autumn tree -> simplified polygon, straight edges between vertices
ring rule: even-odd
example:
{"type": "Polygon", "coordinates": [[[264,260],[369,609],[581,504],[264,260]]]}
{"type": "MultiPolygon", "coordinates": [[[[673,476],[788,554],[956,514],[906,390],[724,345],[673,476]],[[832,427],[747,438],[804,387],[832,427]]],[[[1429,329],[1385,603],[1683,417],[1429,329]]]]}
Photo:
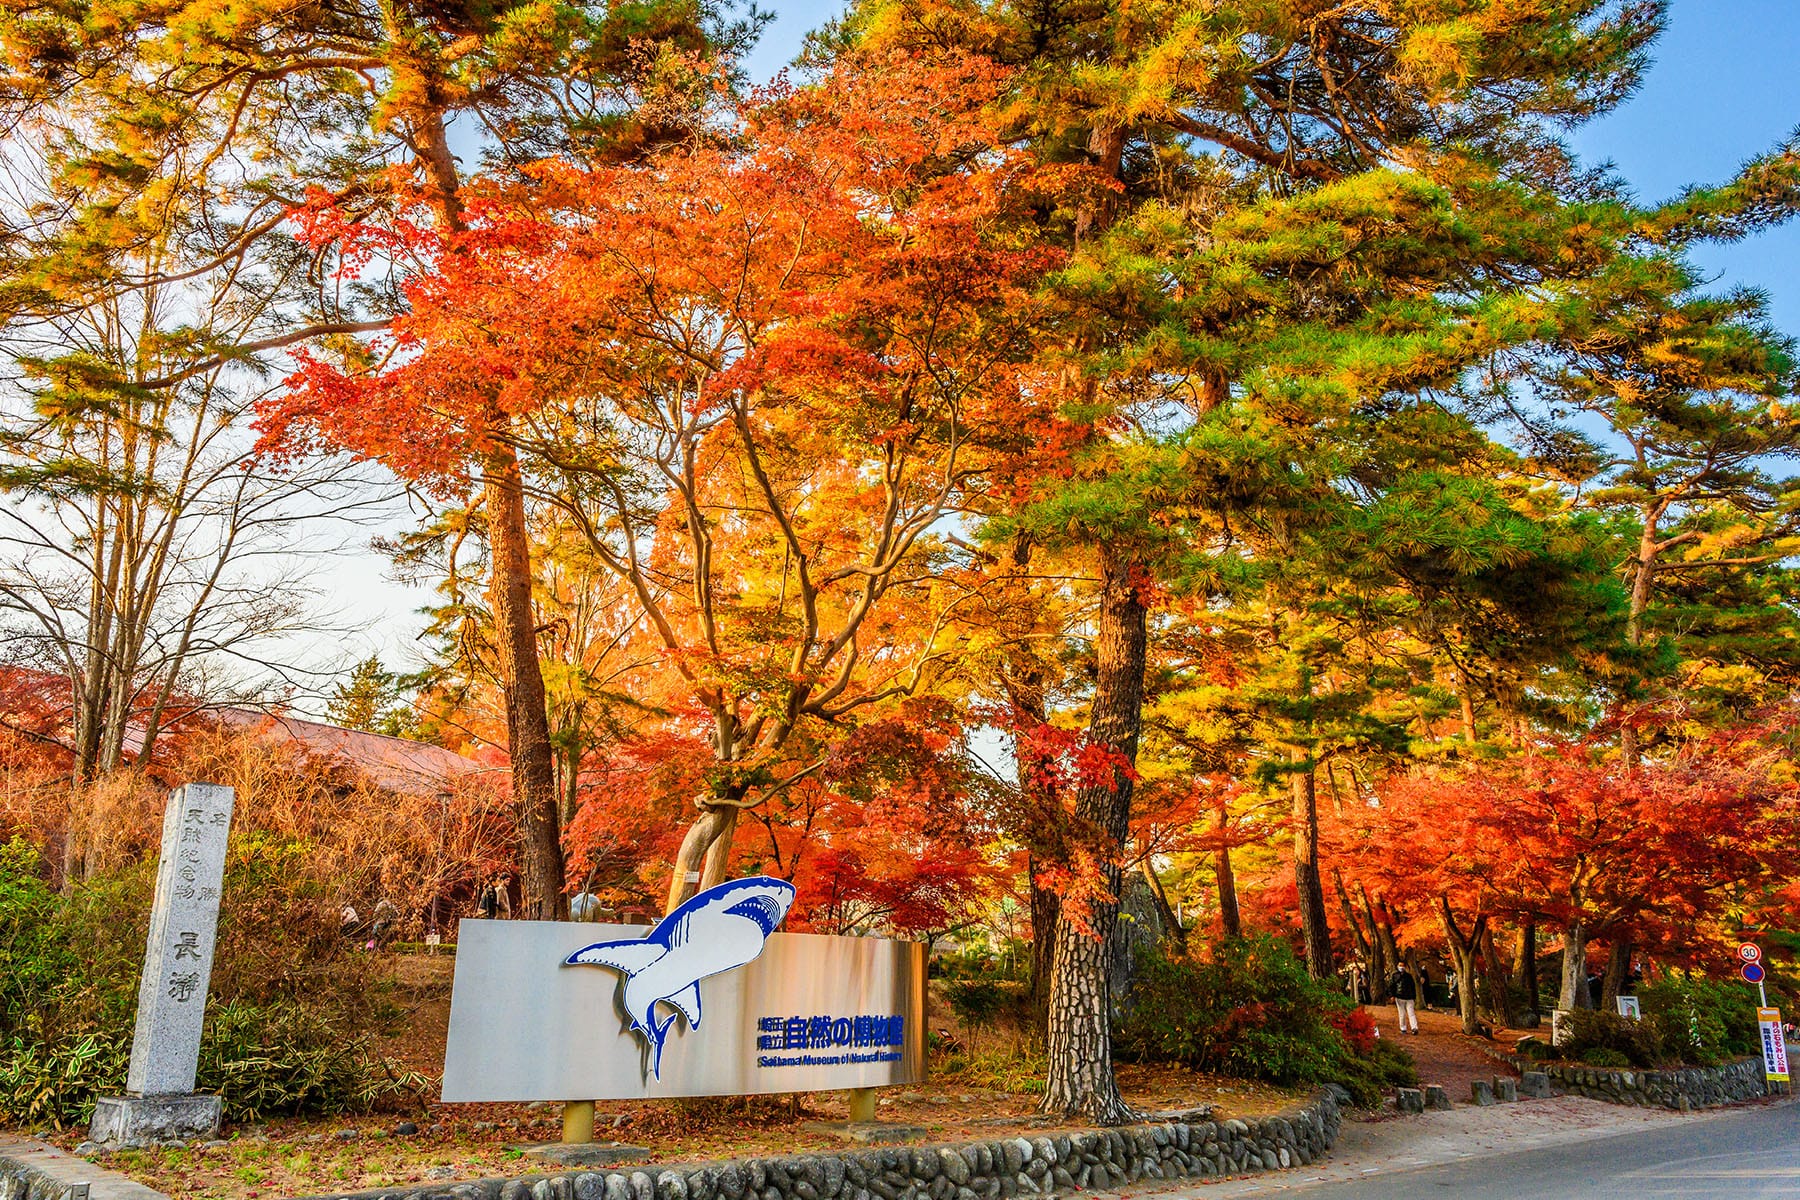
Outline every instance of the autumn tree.
{"type": "MultiPolygon", "coordinates": [[[[1187,492],[1149,491],[1137,501],[1148,512],[1213,502],[1219,528],[1261,508],[1275,534],[1285,505],[1256,499],[1267,484],[1292,495],[1276,468],[1297,453],[1316,467],[1298,490],[1321,496],[1329,478],[1355,488],[1380,469],[1360,437],[1407,419],[1420,431],[1445,411],[1421,394],[1453,388],[1484,355],[1538,336],[1555,280],[1578,276],[1604,258],[1619,233],[1602,206],[1583,206],[1580,176],[1558,141],[1560,128],[1605,110],[1630,91],[1658,25],[1658,6],[1592,0],[1549,7],[1473,3],[1450,14],[1224,3],[1150,13],[1108,5],[992,6],[866,3],[820,44],[964,45],[1021,68],[1007,109],[1018,139],[1046,161],[1088,163],[1114,187],[1057,213],[1045,232],[1078,248],[1076,266],[1065,277],[1071,324],[1047,355],[1082,382],[1082,397],[1156,428],[1191,421],[1187,492]]],[[[1132,659],[1145,606],[1140,582],[1159,564],[1119,559],[1131,543],[1114,538],[1096,544],[1104,600],[1097,645],[1126,655],[1097,672],[1106,685],[1092,695],[1095,731],[1133,749],[1144,683],[1132,659]]],[[[1065,989],[1083,999],[1061,1019],[1088,1032],[1059,1044],[1053,995],[1050,1107],[1107,1121],[1123,1116],[1107,1065],[1069,1050],[1104,1044],[1103,994],[1075,977],[1099,967],[1073,949],[1065,989]]],[[[1113,824],[1130,799],[1121,784],[1102,814],[1113,824]]],[[[1120,478],[1134,472],[1104,463],[1113,450],[1103,447],[1092,469],[1120,478]]]]}
{"type": "MultiPolygon", "coordinates": [[[[1005,155],[956,166],[984,137],[979,108],[993,89],[992,73],[976,61],[927,68],[895,58],[879,72],[846,70],[829,86],[775,95],[744,110],[741,147],[692,142],[660,152],[649,169],[544,167],[529,191],[500,192],[472,209],[469,235],[408,287],[410,306],[395,334],[410,353],[371,373],[312,360],[275,419],[464,489],[470,445],[493,440],[481,414],[497,403],[512,413],[508,444],[527,454],[531,486],[631,593],[651,636],[709,723],[714,762],[670,884],[669,904],[724,876],[739,815],[819,772],[827,759],[803,752],[810,725],[830,725],[871,704],[918,691],[949,650],[941,632],[965,589],[942,583],[952,549],[931,535],[937,521],[1034,450],[1037,418],[1019,370],[1036,309],[1024,287],[1047,259],[1010,241],[1011,212],[1034,185],[1005,155]]],[[[403,225],[383,236],[420,240],[403,225]]]]}
{"type": "MultiPolygon", "coordinates": [[[[231,363],[261,363],[281,348],[386,328],[397,301],[391,271],[358,286],[296,254],[286,230],[292,208],[310,200],[368,219],[421,207],[439,235],[451,239],[463,229],[468,177],[448,134],[457,119],[476,132],[473,149],[497,172],[552,153],[583,161],[616,161],[691,130],[729,65],[709,65],[747,46],[763,18],[684,0],[619,8],[559,2],[476,7],[247,8],[222,21],[208,4],[132,4],[103,13],[78,0],[45,19],[17,10],[0,14],[0,42],[7,65],[0,87],[0,117],[45,145],[58,200],[7,253],[0,320],[38,320],[77,313],[209,271],[248,277],[271,262],[299,266],[302,284],[283,293],[278,323],[190,338],[181,361],[157,365],[139,386],[166,390],[231,363]],[[179,246],[177,259],[157,259],[153,251],[179,246]]],[[[528,908],[552,916],[562,903],[554,770],[534,641],[523,486],[503,407],[494,404],[470,452],[489,515],[493,573],[488,599],[495,613],[526,862],[528,908]]]]}

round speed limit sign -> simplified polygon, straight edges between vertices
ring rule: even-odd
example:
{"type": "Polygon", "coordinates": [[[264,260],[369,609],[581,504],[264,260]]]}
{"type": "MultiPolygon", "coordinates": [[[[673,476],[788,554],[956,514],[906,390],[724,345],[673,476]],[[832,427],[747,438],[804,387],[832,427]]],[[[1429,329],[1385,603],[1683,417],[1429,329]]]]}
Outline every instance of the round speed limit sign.
{"type": "Polygon", "coordinates": [[[1761,957],[1761,950],[1756,944],[1747,942],[1739,945],[1737,952],[1739,958],[1746,963],[1753,963],[1759,961],[1761,957]]]}

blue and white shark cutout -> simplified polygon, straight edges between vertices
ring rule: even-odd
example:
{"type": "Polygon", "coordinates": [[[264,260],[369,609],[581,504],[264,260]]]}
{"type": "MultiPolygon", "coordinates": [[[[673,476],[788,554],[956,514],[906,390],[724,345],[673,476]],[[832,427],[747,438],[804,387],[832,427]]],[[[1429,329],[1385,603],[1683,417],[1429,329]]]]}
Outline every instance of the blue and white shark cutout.
{"type": "Polygon", "coordinates": [[[651,1074],[660,1079],[660,1060],[670,1028],[678,1014],[685,1017],[690,1028],[698,1028],[702,1015],[699,980],[748,964],[760,955],[768,936],[780,926],[796,898],[794,885],[773,877],[757,876],[720,884],[695,895],[661,920],[645,937],[594,943],[571,954],[563,964],[608,967],[622,972],[621,1004],[651,1060],[651,1074]],[[674,1010],[659,1018],[655,1007],[660,1003],[674,1010]]]}

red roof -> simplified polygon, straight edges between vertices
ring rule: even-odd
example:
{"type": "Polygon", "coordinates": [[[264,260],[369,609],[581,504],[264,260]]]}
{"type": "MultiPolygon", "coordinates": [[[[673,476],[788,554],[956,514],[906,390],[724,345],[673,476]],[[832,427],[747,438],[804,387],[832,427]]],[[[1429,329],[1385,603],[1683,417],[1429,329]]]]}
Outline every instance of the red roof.
{"type": "Polygon", "coordinates": [[[449,790],[460,780],[476,772],[493,770],[453,751],[435,745],[306,720],[289,715],[226,707],[210,714],[223,725],[250,730],[274,742],[295,742],[308,754],[342,763],[380,788],[407,794],[427,795],[449,790]]]}

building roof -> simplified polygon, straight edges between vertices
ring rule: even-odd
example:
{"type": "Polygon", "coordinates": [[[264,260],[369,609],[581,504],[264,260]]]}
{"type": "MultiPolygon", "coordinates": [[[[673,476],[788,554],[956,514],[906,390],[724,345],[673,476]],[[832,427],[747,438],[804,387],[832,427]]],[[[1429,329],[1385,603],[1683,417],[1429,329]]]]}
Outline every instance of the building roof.
{"type": "Polygon", "coordinates": [[[339,727],[283,714],[240,708],[214,709],[212,717],[226,727],[243,729],[276,743],[292,743],[314,757],[332,760],[358,773],[374,785],[394,792],[423,795],[449,790],[468,775],[492,769],[443,747],[401,738],[339,727]]]}

